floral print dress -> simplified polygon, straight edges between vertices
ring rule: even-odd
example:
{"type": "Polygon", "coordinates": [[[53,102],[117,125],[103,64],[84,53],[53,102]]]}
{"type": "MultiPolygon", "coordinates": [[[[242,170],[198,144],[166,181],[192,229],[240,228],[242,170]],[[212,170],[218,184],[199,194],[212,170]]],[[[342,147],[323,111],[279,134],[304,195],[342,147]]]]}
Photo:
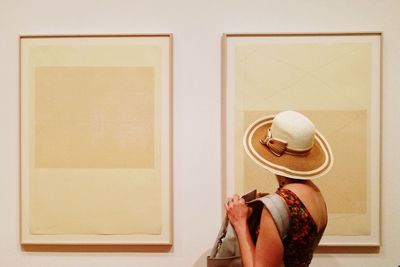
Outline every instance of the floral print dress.
{"type": "Polygon", "coordinates": [[[318,232],[318,227],[308,211],[296,194],[287,189],[280,188],[275,192],[278,194],[285,200],[289,211],[290,224],[289,231],[286,237],[283,241],[284,249],[284,261],[285,267],[304,267],[309,266],[313,256],[313,253],[323,235],[324,229],[323,229],[318,232]]]}

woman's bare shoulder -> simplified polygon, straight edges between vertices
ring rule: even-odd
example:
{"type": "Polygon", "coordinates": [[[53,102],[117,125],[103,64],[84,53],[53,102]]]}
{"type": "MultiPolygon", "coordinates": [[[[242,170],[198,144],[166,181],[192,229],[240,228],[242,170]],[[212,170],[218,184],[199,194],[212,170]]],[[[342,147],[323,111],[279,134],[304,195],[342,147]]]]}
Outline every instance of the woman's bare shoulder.
{"type": "Polygon", "coordinates": [[[327,209],[326,205],[325,200],[321,192],[315,184],[311,182],[305,183],[291,183],[284,186],[283,188],[287,189],[291,191],[298,196],[298,197],[302,202],[311,215],[317,225],[319,230],[324,229],[327,223],[327,209]]]}

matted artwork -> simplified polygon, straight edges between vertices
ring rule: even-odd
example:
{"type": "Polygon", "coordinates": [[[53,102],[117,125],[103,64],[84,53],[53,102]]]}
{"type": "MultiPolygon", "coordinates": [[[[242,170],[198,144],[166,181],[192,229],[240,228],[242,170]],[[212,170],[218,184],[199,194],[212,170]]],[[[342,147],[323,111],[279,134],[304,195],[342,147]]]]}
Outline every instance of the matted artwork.
{"type": "Polygon", "coordinates": [[[273,175],[252,161],[245,153],[242,142],[244,132],[250,124],[259,118],[286,110],[296,110],[308,116],[329,142],[333,151],[334,163],[332,170],[325,176],[315,180],[326,198],[329,215],[329,221],[321,245],[330,246],[378,246],[380,241],[379,235],[380,119],[381,55],[381,33],[354,33],[334,34],[226,34],[223,38],[223,126],[223,182],[224,196],[236,193],[242,194],[256,188],[260,191],[271,192],[276,191],[277,183],[273,175]]]}
{"type": "Polygon", "coordinates": [[[21,244],[141,244],[172,245],[171,200],[172,146],[171,142],[172,34],[149,35],[25,36],[20,36],[21,180],[21,244]]]}

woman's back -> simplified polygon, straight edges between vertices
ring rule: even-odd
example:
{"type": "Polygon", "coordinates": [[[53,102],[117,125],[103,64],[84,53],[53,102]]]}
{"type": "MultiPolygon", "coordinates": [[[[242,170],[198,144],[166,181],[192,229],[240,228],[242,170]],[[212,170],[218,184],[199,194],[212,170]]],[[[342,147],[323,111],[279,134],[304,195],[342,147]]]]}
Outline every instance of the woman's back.
{"type": "Polygon", "coordinates": [[[310,181],[305,181],[298,183],[290,183],[284,186],[283,189],[288,189],[294,193],[301,201],[311,215],[319,230],[325,229],[328,220],[327,215],[327,209],[325,201],[319,189],[315,185],[315,184],[310,181]]]}
{"type": "Polygon", "coordinates": [[[302,183],[296,184],[290,184],[277,190],[277,193],[284,199],[288,209],[290,221],[290,227],[287,237],[283,240],[284,250],[284,255],[283,260],[286,267],[296,267],[307,266],[310,264],[314,251],[318,244],[322,236],[326,226],[327,218],[327,211],[322,196],[319,192],[316,187],[311,187],[302,183]]]}

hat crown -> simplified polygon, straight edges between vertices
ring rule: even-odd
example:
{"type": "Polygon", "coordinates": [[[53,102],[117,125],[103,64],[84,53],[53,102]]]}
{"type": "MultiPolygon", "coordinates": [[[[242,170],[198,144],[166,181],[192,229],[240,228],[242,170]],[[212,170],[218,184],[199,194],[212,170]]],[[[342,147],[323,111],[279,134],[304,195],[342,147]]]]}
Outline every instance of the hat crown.
{"type": "Polygon", "coordinates": [[[314,139],[316,130],[314,125],[307,117],[300,113],[295,111],[285,111],[276,115],[272,122],[271,129],[271,134],[273,138],[283,141],[287,143],[287,147],[291,149],[300,151],[304,151],[311,148],[314,143],[314,139]]]}

